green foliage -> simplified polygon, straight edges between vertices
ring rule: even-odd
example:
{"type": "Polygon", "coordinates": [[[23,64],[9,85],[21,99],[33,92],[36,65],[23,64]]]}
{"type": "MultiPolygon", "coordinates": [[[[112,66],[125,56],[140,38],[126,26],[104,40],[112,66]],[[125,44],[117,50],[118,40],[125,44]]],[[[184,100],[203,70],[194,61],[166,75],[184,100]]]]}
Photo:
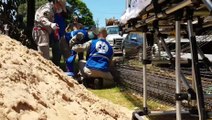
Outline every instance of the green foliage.
{"type": "MultiPolygon", "coordinates": [[[[87,7],[85,3],[80,0],[67,0],[68,3],[71,4],[71,8],[69,8],[68,13],[68,17],[67,22],[70,23],[72,22],[74,14],[75,15],[79,17],[79,22],[86,26],[91,26],[95,24],[94,19],[93,21],[93,16],[89,9],[87,7]]],[[[23,3],[19,5],[18,9],[18,13],[24,16],[24,22],[26,23],[27,8],[27,4],[22,2],[23,3]]],[[[48,0],[36,0],[36,4],[35,8],[37,9],[42,5],[48,2],[48,0]]]]}
{"type": "MultiPolygon", "coordinates": [[[[24,23],[26,23],[27,19],[27,3],[25,2],[21,2],[23,3],[19,5],[18,10],[18,14],[20,14],[24,16],[24,23]]],[[[35,10],[36,9],[37,9],[42,5],[48,2],[48,0],[36,0],[35,10]]],[[[30,1],[31,0],[29,0],[29,1],[30,1]]]]}
{"type": "Polygon", "coordinates": [[[23,2],[22,0],[3,0],[5,1],[0,1],[0,16],[2,17],[0,17],[2,20],[0,21],[8,22],[8,21],[12,22],[16,19],[13,18],[16,18],[17,13],[17,9],[19,5],[19,4],[23,2]]]}
{"type": "Polygon", "coordinates": [[[48,2],[48,0],[36,0],[36,4],[35,9],[37,9],[42,5],[48,2]]]}
{"type": "Polygon", "coordinates": [[[70,10],[69,11],[69,15],[68,13],[69,17],[68,16],[69,20],[68,18],[69,21],[67,22],[71,22],[73,20],[73,16],[78,16],[79,18],[79,22],[86,26],[91,26],[95,25],[95,23],[93,19],[93,15],[87,7],[85,3],[80,0],[68,0],[66,1],[72,5],[72,6],[70,10]]]}
{"type": "MultiPolygon", "coordinates": [[[[106,99],[116,104],[118,104],[122,106],[126,107],[131,110],[139,108],[141,109],[143,105],[143,98],[128,90],[123,88],[117,87],[108,89],[94,90],[89,90],[93,93],[99,97],[102,98],[106,99]]],[[[173,108],[170,106],[164,105],[158,102],[152,101],[154,100],[148,100],[148,102],[147,103],[150,110],[169,110],[173,108]]]]}
{"type": "Polygon", "coordinates": [[[24,4],[20,4],[20,6],[18,8],[18,14],[22,15],[23,16],[24,16],[23,20],[25,24],[27,20],[27,17],[26,19],[27,14],[26,9],[27,11],[27,7],[26,3],[22,3],[24,4]]]}

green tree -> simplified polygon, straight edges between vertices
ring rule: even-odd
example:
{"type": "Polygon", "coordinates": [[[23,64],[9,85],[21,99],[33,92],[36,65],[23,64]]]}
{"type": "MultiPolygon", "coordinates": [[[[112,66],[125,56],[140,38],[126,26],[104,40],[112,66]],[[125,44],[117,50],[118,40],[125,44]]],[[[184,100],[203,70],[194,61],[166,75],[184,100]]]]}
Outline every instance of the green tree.
{"type": "Polygon", "coordinates": [[[79,22],[86,26],[91,26],[95,25],[95,23],[93,19],[93,15],[87,7],[85,3],[80,0],[67,0],[67,2],[71,4],[71,8],[69,10],[69,17],[68,21],[69,20],[68,22],[71,22],[73,20],[73,16],[78,16],[79,18],[79,22]]]}
{"type": "Polygon", "coordinates": [[[21,42],[22,42],[22,44],[32,48],[32,45],[33,41],[31,35],[33,33],[31,33],[34,22],[35,4],[35,0],[3,0],[5,1],[0,1],[0,18],[3,23],[8,25],[9,31],[7,34],[11,37],[21,42]],[[24,21],[22,16],[27,16],[27,18],[25,17],[24,21]],[[25,11],[20,14],[19,10],[20,11],[25,11]],[[31,7],[26,7],[29,6],[31,7]],[[25,20],[25,25],[24,23],[25,20]]]}
{"type": "Polygon", "coordinates": [[[1,19],[5,22],[9,21],[12,22],[16,19],[17,15],[17,9],[20,4],[21,3],[25,0],[3,0],[5,1],[0,1],[0,11],[1,19]]]}
{"type": "MultiPolygon", "coordinates": [[[[37,9],[42,5],[48,2],[48,0],[27,0],[27,3],[26,0],[24,1],[26,2],[21,2],[23,3],[19,5],[18,10],[18,14],[20,14],[24,16],[24,22],[27,23],[27,12],[28,10],[26,9],[30,8],[28,9],[33,9],[34,8],[35,10],[29,10],[28,15],[34,15],[35,13],[36,8],[37,9]],[[29,4],[30,7],[27,7],[28,5],[26,4],[29,4]],[[35,7],[33,7],[34,5],[35,7]]],[[[32,18],[30,21],[34,21],[32,18]]]]}
{"type": "MultiPolygon", "coordinates": [[[[87,7],[85,3],[80,0],[67,0],[67,1],[71,6],[72,7],[67,7],[68,11],[68,17],[67,21],[68,23],[72,22],[73,18],[73,16],[78,16],[79,18],[79,23],[80,21],[83,25],[87,26],[91,26],[96,24],[95,23],[93,19],[93,16],[89,9],[87,7]]],[[[24,3],[20,5],[18,9],[19,14],[23,14],[21,15],[25,16],[24,21],[25,23],[27,20],[26,16],[27,14],[27,3],[24,3]]],[[[47,0],[36,0],[35,9],[39,8],[42,4],[44,4],[49,1],[47,0]]]]}
{"type": "MultiPolygon", "coordinates": [[[[3,0],[5,1],[0,1],[0,19],[2,24],[6,24],[5,23],[11,24],[12,28],[11,27],[12,32],[10,32],[10,36],[18,40],[22,41],[23,44],[31,48],[36,48],[33,40],[32,39],[31,34],[34,22],[34,18],[35,10],[47,2],[49,1],[47,0],[3,0]],[[23,39],[21,37],[20,28],[23,29],[25,28],[25,34],[27,35],[27,39],[25,36],[23,39]],[[24,22],[24,23],[22,22],[23,20],[24,22]],[[25,22],[25,26],[24,24],[25,22]]],[[[87,7],[85,3],[84,3],[80,0],[67,0],[67,1],[71,6],[68,10],[68,16],[69,16],[67,20],[68,23],[72,22],[74,14],[75,16],[76,14],[79,18],[79,22],[86,26],[92,26],[96,23],[93,20],[93,16],[89,9],[87,7]]]]}
{"type": "MultiPolygon", "coordinates": [[[[20,28],[21,28],[21,24],[22,24],[20,20],[21,20],[21,16],[18,15],[18,6],[24,2],[24,0],[3,0],[5,1],[0,1],[0,23],[2,24],[6,24],[8,25],[10,30],[9,31],[9,35],[14,38],[14,36],[16,36],[17,35],[19,30],[17,29],[20,28]]],[[[3,26],[1,25],[0,25],[1,28],[3,26]]]]}

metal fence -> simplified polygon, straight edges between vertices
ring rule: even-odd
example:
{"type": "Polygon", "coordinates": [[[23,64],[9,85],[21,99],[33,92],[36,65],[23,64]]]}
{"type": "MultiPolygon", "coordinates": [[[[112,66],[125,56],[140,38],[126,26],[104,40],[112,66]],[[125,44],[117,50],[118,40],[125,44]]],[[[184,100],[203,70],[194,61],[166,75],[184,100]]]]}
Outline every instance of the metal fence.
{"type": "MultiPolygon", "coordinates": [[[[175,84],[174,69],[170,68],[158,68],[154,67],[156,68],[148,69],[147,76],[147,90],[148,96],[150,99],[157,100],[173,105],[175,104],[175,84]]],[[[137,93],[137,94],[142,95],[143,91],[143,87],[142,85],[143,81],[142,78],[143,76],[142,71],[143,73],[142,68],[121,65],[116,67],[115,72],[116,73],[117,73],[115,77],[119,80],[119,82],[127,88],[132,90],[137,93]]],[[[208,71],[205,69],[201,69],[201,74],[203,87],[205,92],[207,92],[208,88],[212,87],[212,73],[208,71]]],[[[185,73],[185,74],[187,78],[191,77],[191,68],[182,68],[182,72],[185,73]]],[[[212,98],[205,100],[206,107],[208,110],[212,110],[212,98]]],[[[184,108],[190,107],[190,103],[185,102],[184,104],[183,102],[184,108]]],[[[187,90],[183,87],[182,86],[182,91],[186,91],[187,90]]],[[[189,81],[190,83],[191,85],[191,81],[189,81]]]]}

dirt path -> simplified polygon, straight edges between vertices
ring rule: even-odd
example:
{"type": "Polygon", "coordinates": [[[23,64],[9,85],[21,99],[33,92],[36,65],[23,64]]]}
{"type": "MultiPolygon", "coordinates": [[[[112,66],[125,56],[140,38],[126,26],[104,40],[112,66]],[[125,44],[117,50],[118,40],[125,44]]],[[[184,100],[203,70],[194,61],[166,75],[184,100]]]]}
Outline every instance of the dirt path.
{"type": "Polygon", "coordinates": [[[111,103],[105,100],[101,100],[91,93],[84,88],[71,78],[65,75],[62,70],[57,67],[50,61],[46,60],[35,51],[27,49],[28,48],[22,46],[20,43],[5,36],[0,35],[0,120],[57,120],[129,120],[132,112],[127,109],[111,103]]]}

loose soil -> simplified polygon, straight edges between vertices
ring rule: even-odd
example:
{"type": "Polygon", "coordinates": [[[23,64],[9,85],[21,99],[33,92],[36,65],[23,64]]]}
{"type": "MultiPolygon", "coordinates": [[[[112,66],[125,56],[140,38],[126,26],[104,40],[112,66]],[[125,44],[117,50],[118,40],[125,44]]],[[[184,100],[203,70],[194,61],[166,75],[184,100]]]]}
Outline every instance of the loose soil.
{"type": "Polygon", "coordinates": [[[87,90],[84,86],[80,85],[73,79],[65,75],[62,70],[57,67],[50,61],[45,59],[37,52],[33,50],[27,48],[21,45],[21,43],[6,36],[0,35],[0,120],[130,120],[131,115],[131,111],[123,107],[113,104],[106,100],[101,99],[97,97],[87,90]]]}

